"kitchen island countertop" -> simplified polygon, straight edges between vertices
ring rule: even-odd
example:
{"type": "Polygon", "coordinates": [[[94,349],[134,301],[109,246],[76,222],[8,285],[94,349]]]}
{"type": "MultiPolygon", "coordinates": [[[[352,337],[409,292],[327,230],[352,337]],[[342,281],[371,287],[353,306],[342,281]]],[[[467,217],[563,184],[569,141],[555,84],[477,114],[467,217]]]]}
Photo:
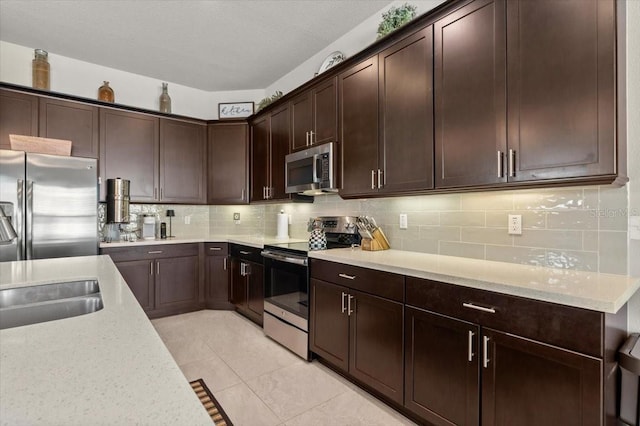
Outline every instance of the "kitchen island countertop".
{"type": "Polygon", "coordinates": [[[74,280],[98,279],[104,305],[102,310],[77,317],[0,330],[0,424],[59,425],[122,425],[143,424],[166,425],[212,425],[211,420],[169,352],[108,255],[52,259],[0,263],[0,289],[74,280]]]}
{"type": "Polygon", "coordinates": [[[511,295],[609,313],[616,313],[634,294],[640,287],[640,279],[628,276],[543,267],[431,254],[395,250],[373,251],[346,248],[309,252],[309,257],[437,281],[511,295]]]}

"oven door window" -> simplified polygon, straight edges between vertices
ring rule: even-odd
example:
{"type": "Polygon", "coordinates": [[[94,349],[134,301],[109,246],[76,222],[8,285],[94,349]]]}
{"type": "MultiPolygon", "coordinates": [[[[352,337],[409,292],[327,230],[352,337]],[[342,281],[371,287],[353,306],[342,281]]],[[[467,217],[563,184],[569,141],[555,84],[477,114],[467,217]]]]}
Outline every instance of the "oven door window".
{"type": "Polygon", "coordinates": [[[306,319],[308,319],[308,267],[270,259],[265,259],[265,263],[267,274],[265,282],[265,300],[283,309],[306,319]]]}

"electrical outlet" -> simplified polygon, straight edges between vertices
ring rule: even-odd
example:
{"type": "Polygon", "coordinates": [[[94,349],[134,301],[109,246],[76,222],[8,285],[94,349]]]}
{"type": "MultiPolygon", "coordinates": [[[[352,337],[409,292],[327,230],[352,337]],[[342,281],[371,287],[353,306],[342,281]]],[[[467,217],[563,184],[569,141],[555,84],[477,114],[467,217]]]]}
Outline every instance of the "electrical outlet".
{"type": "Polygon", "coordinates": [[[408,227],[408,219],[407,214],[400,214],[399,217],[399,225],[400,229],[407,229],[408,227]]]}
{"type": "Polygon", "coordinates": [[[509,214],[508,217],[508,234],[513,235],[522,235],[522,215],[513,215],[509,214]]]}
{"type": "Polygon", "coordinates": [[[233,220],[235,221],[239,221],[240,219],[240,213],[238,212],[234,213],[233,214],[233,220]]]}

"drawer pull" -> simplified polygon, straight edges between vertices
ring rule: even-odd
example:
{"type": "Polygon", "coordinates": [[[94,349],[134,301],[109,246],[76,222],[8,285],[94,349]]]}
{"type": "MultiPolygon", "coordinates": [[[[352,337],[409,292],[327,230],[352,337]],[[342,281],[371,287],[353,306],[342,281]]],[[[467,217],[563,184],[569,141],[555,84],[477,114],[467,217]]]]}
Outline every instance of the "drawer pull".
{"type": "Polygon", "coordinates": [[[220,247],[210,247],[209,250],[214,251],[219,251],[223,249],[220,247]]]}
{"type": "Polygon", "coordinates": [[[159,254],[164,252],[161,250],[156,250],[154,251],[148,251],[148,254],[159,254]]]}
{"type": "Polygon", "coordinates": [[[481,306],[476,305],[472,303],[463,303],[462,306],[468,308],[477,310],[488,313],[496,313],[496,310],[493,308],[489,308],[481,306]]]}
{"type": "Polygon", "coordinates": [[[240,254],[246,255],[250,255],[252,253],[249,251],[242,251],[241,249],[240,254]]]}
{"type": "Polygon", "coordinates": [[[348,275],[343,273],[339,273],[341,274],[338,274],[338,276],[344,278],[352,280],[356,278],[356,276],[348,275]]]}
{"type": "Polygon", "coordinates": [[[468,361],[471,362],[473,361],[473,358],[475,354],[473,352],[473,338],[475,334],[475,333],[469,330],[468,333],[468,361]]]}
{"type": "Polygon", "coordinates": [[[488,365],[490,361],[488,354],[488,351],[489,347],[488,343],[490,339],[489,337],[483,336],[483,367],[488,369],[488,365]]]}

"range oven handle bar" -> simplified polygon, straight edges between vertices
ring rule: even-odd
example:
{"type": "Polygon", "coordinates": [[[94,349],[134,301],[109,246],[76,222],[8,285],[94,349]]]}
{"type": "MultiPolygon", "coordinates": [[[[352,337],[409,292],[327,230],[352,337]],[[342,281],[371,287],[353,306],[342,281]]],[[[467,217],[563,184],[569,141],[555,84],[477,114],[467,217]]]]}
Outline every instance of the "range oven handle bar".
{"type": "Polygon", "coordinates": [[[268,258],[285,262],[304,266],[308,266],[308,259],[306,258],[290,256],[284,255],[266,250],[263,250],[261,253],[262,256],[268,258]]]}

